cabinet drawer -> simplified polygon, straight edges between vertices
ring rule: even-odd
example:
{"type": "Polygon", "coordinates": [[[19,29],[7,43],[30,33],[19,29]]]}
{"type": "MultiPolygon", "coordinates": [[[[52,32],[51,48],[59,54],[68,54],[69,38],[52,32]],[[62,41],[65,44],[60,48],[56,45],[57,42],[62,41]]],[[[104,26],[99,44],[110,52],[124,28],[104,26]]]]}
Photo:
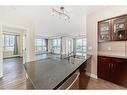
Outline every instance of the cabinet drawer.
{"type": "Polygon", "coordinates": [[[98,59],[98,61],[105,62],[112,60],[110,59],[112,58],[101,56],[103,57],[99,56],[98,59]]]}
{"type": "Polygon", "coordinates": [[[113,59],[113,63],[125,63],[127,61],[123,59],[113,58],[112,61],[113,59]]]}

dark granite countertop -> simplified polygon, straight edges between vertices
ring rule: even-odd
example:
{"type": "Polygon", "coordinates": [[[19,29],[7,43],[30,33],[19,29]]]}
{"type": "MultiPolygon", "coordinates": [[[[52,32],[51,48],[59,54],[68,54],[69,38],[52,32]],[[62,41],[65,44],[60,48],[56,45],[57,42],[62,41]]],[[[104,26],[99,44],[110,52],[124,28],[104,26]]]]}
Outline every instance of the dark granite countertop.
{"type": "Polygon", "coordinates": [[[74,72],[84,63],[85,63],[85,61],[91,57],[88,55],[86,55],[86,56],[79,59],[70,58],[72,59],[70,61],[66,59],[61,59],[56,56],[52,54],[47,54],[45,58],[41,60],[30,62],[29,62],[24,65],[26,70],[26,72],[33,85],[35,89],[55,89],[59,86],[58,85],[62,84],[62,82],[74,72]]]}

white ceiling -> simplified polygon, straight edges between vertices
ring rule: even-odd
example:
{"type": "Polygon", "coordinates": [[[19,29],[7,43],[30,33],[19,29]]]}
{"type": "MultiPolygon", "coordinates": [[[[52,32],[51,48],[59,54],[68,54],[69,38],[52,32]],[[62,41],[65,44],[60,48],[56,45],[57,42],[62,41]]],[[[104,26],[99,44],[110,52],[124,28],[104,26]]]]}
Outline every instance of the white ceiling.
{"type": "Polygon", "coordinates": [[[86,17],[85,19],[86,14],[94,12],[101,9],[105,7],[106,6],[64,6],[69,12],[69,14],[71,18],[70,23],[65,22],[63,19],[59,19],[58,17],[54,16],[51,15],[51,7],[53,6],[9,6],[7,7],[0,7],[1,10],[5,9],[3,10],[7,11],[11,11],[15,13],[21,15],[19,16],[24,16],[28,17],[32,19],[34,24],[35,24],[35,30],[38,35],[48,36],[59,35],[85,35],[86,31],[85,32],[86,21],[86,17]]]}

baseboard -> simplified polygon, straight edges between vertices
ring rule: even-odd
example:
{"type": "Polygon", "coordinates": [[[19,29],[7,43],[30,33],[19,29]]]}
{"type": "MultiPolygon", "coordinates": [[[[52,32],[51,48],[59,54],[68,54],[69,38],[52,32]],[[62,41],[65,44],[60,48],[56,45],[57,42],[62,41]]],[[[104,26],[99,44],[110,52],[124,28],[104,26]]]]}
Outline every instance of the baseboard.
{"type": "Polygon", "coordinates": [[[86,72],[87,75],[93,78],[98,79],[97,75],[95,74],[91,74],[93,73],[86,72]]]}

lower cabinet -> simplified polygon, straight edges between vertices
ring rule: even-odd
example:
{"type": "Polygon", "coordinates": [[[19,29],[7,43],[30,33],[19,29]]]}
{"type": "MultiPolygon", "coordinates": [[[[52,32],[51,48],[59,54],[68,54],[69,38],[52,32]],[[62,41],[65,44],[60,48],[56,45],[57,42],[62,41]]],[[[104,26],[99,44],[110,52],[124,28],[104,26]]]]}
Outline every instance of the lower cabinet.
{"type": "Polygon", "coordinates": [[[99,55],[98,60],[98,77],[106,80],[109,80],[110,75],[109,77],[109,72],[110,68],[109,70],[110,66],[111,59],[106,57],[100,57],[99,55]]]}
{"type": "Polygon", "coordinates": [[[98,56],[98,77],[108,81],[110,81],[117,84],[122,86],[127,87],[127,59],[117,58],[112,57],[98,56]]]}

